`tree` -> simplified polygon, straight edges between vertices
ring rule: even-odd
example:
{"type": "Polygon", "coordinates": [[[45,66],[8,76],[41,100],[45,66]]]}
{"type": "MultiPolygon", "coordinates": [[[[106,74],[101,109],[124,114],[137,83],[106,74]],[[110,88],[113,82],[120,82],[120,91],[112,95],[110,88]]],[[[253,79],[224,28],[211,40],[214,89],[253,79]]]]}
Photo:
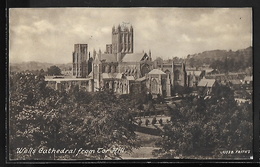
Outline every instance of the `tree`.
{"type": "Polygon", "coordinates": [[[158,104],[163,103],[164,103],[164,98],[159,94],[157,94],[157,99],[156,100],[158,104]]]}
{"type": "MultiPolygon", "coordinates": [[[[49,121],[43,121],[44,113],[51,110],[49,108],[53,106],[56,100],[55,91],[46,87],[46,83],[44,81],[44,76],[40,75],[36,76],[30,73],[18,73],[10,76],[10,99],[9,103],[10,127],[9,131],[10,135],[10,151],[11,157],[15,156],[14,152],[16,148],[23,147],[28,147],[32,146],[36,148],[40,146],[41,138],[35,140],[41,133],[45,133],[47,138],[49,130],[39,129],[40,123],[44,124],[49,121]]],[[[22,154],[18,155],[22,156],[22,154]]],[[[23,158],[25,157],[18,157],[23,158]]]]}
{"type": "Polygon", "coordinates": [[[195,59],[194,58],[190,58],[189,61],[190,66],[193,67],[195,66],[195,59]]]}
{"type": "Polygon", "coordinates": [[[224,155],[219,152],[222,150],[230,150],[245,149],[252,150],[252,136],[253,132],[252,127],[252,105],[248,104],[243,104],[239,107],[235,102],[233,93],[229,88],[223,86],[208,99],[204,99],[204,97],[196,98],[192,101],[191,100],[183,101],[178,113],[171,118],[172,124],[164,126],[164,130],[163,137],[157,141],[157,146],[160,147],[159,151],[155,151],[154,154],[164,158],[173,158],[176,156],[182,156],[186,157],[193,156],[193,157],[204,156],[222,158],[223,156],[230,157],[235,155],[224,155]]]}
{"type": "Polygon", "coordinates": [[[137,148],[136,137],[130,118],[129,120],[130,106],[127,100],[118,98],[111,92],[102,91],[91,94],[77,89],[76,86],[73,92],[60,92],[50,89],[43,84],[38,76],[30,75],[18,74],[11,77],[10,82],[10,115],[10,157],[13,159],[54,159],[65,158],[73,159],[82,158],[89,159],[120,158],[120,152],[109,151],[104,153],[94,153],[90,155],[79,155],[47,154],[44,157],[42,154],[28,155],[16,153],[16,148],[26,147],[27,148],[53,148],[60,149],[64,148],[73,149],[77,149],[82,148],[96,151],[100,148],[107,150],[115,148],[120,148],[122,150],[131,152],[132,148],[137,148]],[[36,99],[27,100],[29,94],[36,99]]]}
{"type": "Polygon", "coordinates": [[[50,75],[61,75],[61,69],[58,67],[54,65],[55,66],[51,66],[51,67],[47,69],[47,74],[50,75]]]}

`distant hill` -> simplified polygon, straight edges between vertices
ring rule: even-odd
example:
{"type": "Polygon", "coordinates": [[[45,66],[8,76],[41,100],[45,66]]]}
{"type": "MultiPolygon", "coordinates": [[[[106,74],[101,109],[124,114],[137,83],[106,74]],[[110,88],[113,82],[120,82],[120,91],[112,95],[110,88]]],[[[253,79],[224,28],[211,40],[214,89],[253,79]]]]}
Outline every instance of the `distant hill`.
{"type": "Polygon", "coordinates": [[[252,47],[248,47],[248,48],[235,51],[229,50],[230,51],[224,50],[219,50],[203,51],[205,52],[189,55],[187,56],[186,61],[187,66],[201,67],[202,66],[206,64],[206,65],[210,65],[211,64],[215,61],[217,60],[221,61],[225,61],[226,58],[230,59],[234,59],[234,61],[241,61],[239,60],[251,61],[252,59],[253,54],[252,53],[252,47]]]}
{"type": "Polygon", "coordinates": [[[68,63],[66,64],[56,64],[56,66],[57,66],[62,70],[67,70],[65,71],[72,70],[72,63],[68,63]]]}
{"type": "Polygon", "coordinates": [[[10,71],[15,72],[30,70],[28,71],[34,71],[44,69],[42,70],[47,71],[47,69],[51,66],[55,65],[59,67],[62,71],[63,69],[66,70],[71,69],[72,66],[71,63],[63,64],[44,63],[40,62],[32,61],[28,62],[14,63],[10,63],[10,71]]]}
{"type": "MultiPolygon", "coordinates": [[[[201,67],[204,65],[210,65],[214,62],[219,60],[220,61],[225,61],[226,58],[233,59],[237,62],[243,62],[245,67],[246,65],[247,67],[252,64],[252,47],[248,47],[248,48],[235,51],[229,50],[230,51],[224,50],[219,50],[203,51],[205,52],[189,55],[188,55],[186,59],[185,58],[187,68],[188,67],[201,67]]],[[[10,71],[14,72],[21,71],[25,71],[27,70],[32,71],[44,69],[42,70],[46,71],[51,66],[55,65],[59,67],[62,70],[67,70],[65,71],[71,70],[72,66],[72,64],[71,63],[63,64],[43,63],[42,62],[30,61],[31,62],[14,63],[10,63],[10,71]]],[[[182,59],[175,58],[174,60],[175,62],[182,61],[182,59]]],[[[159,59],[161,58],[156,58],[159,59]]]]}

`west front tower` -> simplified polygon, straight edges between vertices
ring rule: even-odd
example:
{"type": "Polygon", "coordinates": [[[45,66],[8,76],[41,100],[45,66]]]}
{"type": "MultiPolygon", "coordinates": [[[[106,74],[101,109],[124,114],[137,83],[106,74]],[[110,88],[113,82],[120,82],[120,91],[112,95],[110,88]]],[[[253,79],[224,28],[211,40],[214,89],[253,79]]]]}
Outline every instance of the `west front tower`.
{"type": "Polygon", "coordinates": [[[74,46],[73,59],[73,67],[72,71],[73,75],[74,76],[78,78],[85,78],[88,74],[88,44],[75,44],[74,46]]]}

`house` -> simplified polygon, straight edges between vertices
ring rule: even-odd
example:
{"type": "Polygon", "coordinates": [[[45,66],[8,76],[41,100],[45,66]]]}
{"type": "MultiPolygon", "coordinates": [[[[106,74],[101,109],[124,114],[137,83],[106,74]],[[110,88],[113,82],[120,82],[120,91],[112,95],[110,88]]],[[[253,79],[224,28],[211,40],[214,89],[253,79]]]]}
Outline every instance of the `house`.
{"type": "Polygon", "coordinates": [[[215,79],[208,79],[204,78],[200,80],[197,86],[199,90],[199,92],[203,94],[203,95],[207,95],[211,94],[214,89],[217,85],[217,83],[215,79]]]}
{"type": "Polygon", "coordinates": [[[208,68],[204,68],[200,70],[205,70],[205,75],[210,75],[217,74],[220,72],[216,69],[208,68]]]}

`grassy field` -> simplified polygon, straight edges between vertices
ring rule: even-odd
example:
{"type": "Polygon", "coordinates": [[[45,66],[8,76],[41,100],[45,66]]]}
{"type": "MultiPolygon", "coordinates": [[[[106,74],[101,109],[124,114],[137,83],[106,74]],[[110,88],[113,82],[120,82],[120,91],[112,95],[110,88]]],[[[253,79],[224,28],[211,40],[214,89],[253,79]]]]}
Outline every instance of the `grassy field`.
{"type": "Polygon", "coordinates": [[[143,133],[139,132],[136,132],[137,135],[140,142],[141,147],[138,149],[134,149],[132,153],[131,154],[127,154],[127,153],[122,154],[122,158],[125,159],[155,159],[157,158],[152,155],[152,151],[155,149],[159,149],[155,147],[155,141],[161,138],[160,136],[156,136],[143,133]]]}
{"type": "Polygon", "coordinates": [[[138,138],[140,141],[140,145],[143,147],[155,147],[155,144],[156,140],[160,139],[161,138],[160,136],[156,136],[143,133],[139,132],[136,132],[137,136],[138,134],[138,138]]]}

